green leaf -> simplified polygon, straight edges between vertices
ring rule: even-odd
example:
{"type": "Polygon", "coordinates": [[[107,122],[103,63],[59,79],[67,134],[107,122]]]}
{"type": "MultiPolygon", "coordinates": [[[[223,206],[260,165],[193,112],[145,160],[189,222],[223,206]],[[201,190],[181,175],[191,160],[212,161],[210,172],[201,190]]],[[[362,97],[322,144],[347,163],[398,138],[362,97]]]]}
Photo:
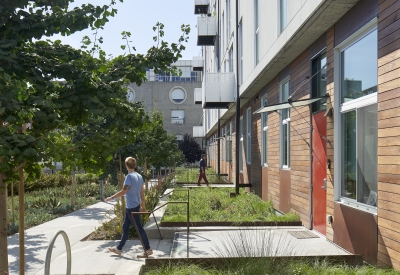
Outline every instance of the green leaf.
{"type": "Polygon", "coordinates": [[[5,111],[5,107],[0,107],[0,114],[3,114],[5,111]]]}
{"type": "Polygon", "coordinates": [[[105,72],[107,70],[107,66],[103,64],[103,65],[100,66],[99,69],[100,72],[105,72]]]}
{"type": "Polygon", "coordinates": [[[26,141],[29,143],[32,143],[36,141],[36,140],[33,136],[29,135],[26,137],[26,141]]]}

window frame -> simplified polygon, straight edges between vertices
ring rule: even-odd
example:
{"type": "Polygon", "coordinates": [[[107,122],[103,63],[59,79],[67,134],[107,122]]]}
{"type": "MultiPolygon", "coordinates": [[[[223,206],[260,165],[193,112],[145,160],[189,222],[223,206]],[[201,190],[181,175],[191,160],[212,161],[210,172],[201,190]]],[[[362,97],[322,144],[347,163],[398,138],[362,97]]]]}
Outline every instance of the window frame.
{"type": "Polygon", "coordinates": [[[185,103],[185,100],[186,102],[188,96],[187,93],[187,92],[183,87],[179,86],[175,86],[170,90],[169,94],[169,98],[172,103],[176,105],[179,105],[185,103]],[[176,90],[179,89],[183,91],[184,93],[184,97],[181,102],[177,102],[173,99],[172,95],[175,90],[176,90]]]}
{"type": "Polygon", "coordinates": [[[249,166],[251,163],[251,107],[248,107],[246,111],[246,162],[249,166]]]}
{"type": "MultiPolygon", "coordinates": [[[[334,109],[339,110],[338,112],[334,112],[334,159],[340,161],[338,165],[335,166],[334,175],[334,181],[338,183],[334,185],[334,199],[335,201],[371,214],[377,214],[377,206],[371,206],[357,201],[353,199],[342,196],[342,175],[343,171],[342,166],[342,138],[343,132],[342,125],[343,127],[342,115],[352,111],[356,111],[356,127],[358,127],[357,118],[358,109],[375,104],[377,104],[377,93],[370,94],[344,103],[341,102],[341,77],[341,56],[342,52],[363,39],[365,37],[377,29],[377,18],[375,18],[362,27],[334,48],[334,93],[335,97],[334,104],[334,109]]],[[[378,84],[378,78],[377,80],[377,86],[378,84]]],[[[377,202],[379,202],[379,197],[377,202]]]]}
{"type": "Polygon", "coordinates": [[[277,0],[280,2],[278,3],[279,9],[279,25],[278,23],[279,29],[279,35],[286,29],[287,25],[287,0],[277,0]]]}
{"type": "MultiPolygon", "coordinates": [[[[267,112],[263,112],[262,114],[261,112],[261,166],[266,167],[268,167],[268,114],[267,112]]],[[[261,99],[261,108],[267,106],[268,100],[267,95],[264,95],[261,99]]]]}
{"type": "MultiPolygon", "coordinates": [[[[290,108],[288,108],[279,111],[280,115],[280,165],[281,169],[289,170],[290,168],[290,142],[291,138],[290,133],[290,108]],[[284,148],[285,139],[284,134],[284,128],[286,128],[287,132],[287,148],[286,157],[287,161],[285,164],[284,159],[285,155],[284,148]],[[288,118],[283,118],[283,113],[286,109],[288,113],[288,118]]],[[[283,93],[283,88],[285,84],[288,84],[288,98],[290,95],[290,76],[288,76],[280,82],[280,91],[279,95],[281,103],[287,101],[287,98],[284,98],[283,93]]]]}
{"type": "Polygon", "coordinates": [[[254,57],[255,62],[255,66],[257,66],[260,60],[259,59],[260,56],[258,55],[260,54],[259,43],[260,41],[259,34],[260,28],[259,30],[260,25],[259,23],[260,18],[259,13],[259,0],[254,0],[254,29],[255,33],[254,48],[254,52],[255,56],[254,57]]]}
{"type": "MultiPolygon", "coordinates": [[[[185,110],[175,109],[173,110],[171,110],[171,124],[176,125],[183,125],[185,124],[185,120],[186,114],[185,110]],[[175,123],[173,122],[173,118],[174,118],[172,113],[175,111],[179,111],[183,112],[183,114],[182,123],[175,123]]],[[[178,118],[179,120],[179,117],[178,118]]]]}

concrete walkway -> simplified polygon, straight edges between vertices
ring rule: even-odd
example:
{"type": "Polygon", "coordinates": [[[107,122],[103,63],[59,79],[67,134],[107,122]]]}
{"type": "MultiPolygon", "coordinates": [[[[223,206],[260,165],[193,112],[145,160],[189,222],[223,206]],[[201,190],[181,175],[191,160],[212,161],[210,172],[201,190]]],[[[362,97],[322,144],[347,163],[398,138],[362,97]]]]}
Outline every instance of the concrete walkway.
{"type": "MultiPolygon", "coordinates": [[[[38,274],[44,274],[44,268],[47,249],[50,241],[55,233],[59,230],[65,230],[70,240],[72,256],[72,274],[115,274],[119,275],[138,274],[141,267],[144,263],[144,259],[138,259],[136,255],[142,253],[143,249],[139,240],[129,240],[124,248],[124,252],[120,257],[108,251],[107,247],[115,247],[118,241],[80,241],[100,226],[100,221],[105,221],[105,213],[113,207],[114,203],[100,202],[93,205],[27,230],[25,234],[25,274],[29,275],[38,274]]],[[[230,227],[225,228],[219,227],[199,227],[190,229],[189,240],[189,257],[210,257],[233,256],[235,249],[228,244],[238,238],[254,247],[255,254],[262,243],[264,248],[268,246],[272,252],[277,247],[286,247],[286,251],[279,250],[279,255],[345,255],[350,254],[326,240],[325,237],[314,234],[314,238],[299,239],[288,233],[292,231],[312,232],[303,227],[267,227],[259,228],[239,227],[234,229],[230,227]]],[[[151,258],[186,258],[187,254],[186,246],[186,228],[165,228],[164,240],[159,239],[158,231],[150,230],[155,225],[150,222],[146,226],[150,241],[150,245],[154,252],[151,258]],[[168,230],[173,232],[169,235],[168,230]]],[[[64,239],[59,235],[53,249],[50,274],[66,274],[67,260],[64,239]]],[[[19,236],[16,234],[8,237],[9,266],[10,274],[19,274],[19,248],[18,244],[19,236]]],[[[161,219],[162,213],[162,208],[157,216],[157,220],[161,219]]]]}

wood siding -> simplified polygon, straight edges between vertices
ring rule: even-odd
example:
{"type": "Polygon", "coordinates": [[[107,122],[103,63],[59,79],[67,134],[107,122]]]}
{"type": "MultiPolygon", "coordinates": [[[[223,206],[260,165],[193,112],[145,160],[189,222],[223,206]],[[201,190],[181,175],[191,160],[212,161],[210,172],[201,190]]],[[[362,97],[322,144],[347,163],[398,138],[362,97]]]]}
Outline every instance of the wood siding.
{"type": "Polygon", "coordinates": [[[383,0],[379,0],[378,3],[379,18],[378,23],[378,200],[378,264],[383,266],[387,265],[392,266],[396,269],[400,269],[400,212],[399,208],[400,194],[400,117],[399,111],[400,101],[400,1],[383,0]]]}

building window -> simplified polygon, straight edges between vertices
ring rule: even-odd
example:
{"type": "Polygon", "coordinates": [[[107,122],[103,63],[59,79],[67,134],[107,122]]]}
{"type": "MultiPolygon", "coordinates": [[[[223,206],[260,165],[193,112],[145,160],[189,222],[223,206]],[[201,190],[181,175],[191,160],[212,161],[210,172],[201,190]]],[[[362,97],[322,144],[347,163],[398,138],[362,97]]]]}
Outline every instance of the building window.
{"type": "Polygon", "coordinates": [[[341,166],[340,164],[341,189],[340,194],[343,202],[348,203],[356,202],[375,207],[377,206],[377,167],[378,119],[377,94],[377,51],[377,34],[376,25],[373,29],[365,32],[359,39],[340,48],[340,116],[339,120],[341,125],[338,127],[339,135],[341,138],[340,154],[341,166]]]}
{"type": "Polygon", "coordinates": [[[171,123],[174,124],[185,124],[185,111],[183,110],[172,110],[171,113],[171,123]]]}
{"type": "Polygon", "coordinates": [[[184,103],[187,97],[187,94],[185,90],[181,87],[175,87],[170,91],[169,95],[171,102],[175,103],[176,104],[180,104],[184,103]]]}
{"type": "MultiPolygon", "coordinates": [[[[326,71],[327,61],[326,54],[322,52],[322,54],[315,58],[312,62],[312,75],[314,76],[312,79],[312,97],[314,98],[318,97],[322,97],[326,95],[326,71]]],[[[312,104],[312,111],[317,112],[326,109],[326,98],[322,98],[322,99],[312,104]]]]}
{"type": "Polygon", "coordinates": [[[226,23],[227,25],[226,40],[227,45],[229,45],[230,39],[230,25],[231,21],[230,10],[230,1],[228,0],[226,2],[226,15],[227,23],[226,23]]]}
{"type": "MultiPolygon", "coordinates": [[[[268,116],[267,112],[265,112],[261,114],[261,165],[263,166],[267,166],[268,142],[268,116]]],[[[267,95],[262,98],[261,103],[261,107],[267,106],[267,95]]]]}
{"type": "Polygon", "coordinates": [[[233,47],[231,47],[229,51],[229,72],[233,72],[233,47]]]}
{"type": "Polygon", "coordinates": [[[243,116],[241,116],[240,119],[239,131],[240,135],[239,150],[239,171],[243,171],[243,116]]]}
{"type": "Polygon", "coordinates": [[[224,57],[225,47],[224,48],[225,42],[225,35],[224,37],[225,33],[225,18],[224,14],[222,14],[221,27],[221,59],[225,58],[224,57]]]}
{"type": "Polygon", "coordinates": [[[255,29],[255,64],[256,66],[259,62],[259,24],[259,2],[258,0],[254,0],[254,7],[255,29]]]}
{"type": "Polygon", "coordinates": [[[243,82],[243,24],[242,19],[239,23],[239,27],[238,28],[239,32],[238,36],[239,40],[239,57],[240,61],[239,74],[239,84],[241,85],[243,82]]]}
{"type": "Polygon", "coordinates": [[[127,87],[127,100],[129,103],[133,103],[135,100],[136,94],[133,88],[129,87],[127,87]]]}
{"type": "Polygon", "coordinates": [[[280,33],[282,33],[283,32],[287,25],[287,0],[279,0],[279,12],[280,25],[279,23],[280,33]]]}
{"type": "Polygon", "coordinates": [[[251,164],[251,108],[249,107],[246,112],[246,156],[247,164],[251,164]]]}
{"type": "MultiPolygon", "coordinates": [[[[281,167],[284,169],[288,169],[290,166],[290,108],[284,109],[280,111],[281,117],[281,142],[280,140],[281,148],[281,167]]],[[[280,89],[280,102],[287,102],[289,96],[290,86],[290,80],[287,79],[281,82],[280,89]]]]}
{"type": "Polygon", "coordinates": [[[229,128],[227,124],[227,126],[225,139],[226,145],[226,161],[231,162],[232,160],[232,141],[231,137],[232,131],[232,122],[230,122],[229,126],[229,128]]]}
{"type": "Polygon", "coordinates": [[[179,141],[183,141],[183,135],[179,134],[177,135],[176,136],[176,140],[179,141]]]}

